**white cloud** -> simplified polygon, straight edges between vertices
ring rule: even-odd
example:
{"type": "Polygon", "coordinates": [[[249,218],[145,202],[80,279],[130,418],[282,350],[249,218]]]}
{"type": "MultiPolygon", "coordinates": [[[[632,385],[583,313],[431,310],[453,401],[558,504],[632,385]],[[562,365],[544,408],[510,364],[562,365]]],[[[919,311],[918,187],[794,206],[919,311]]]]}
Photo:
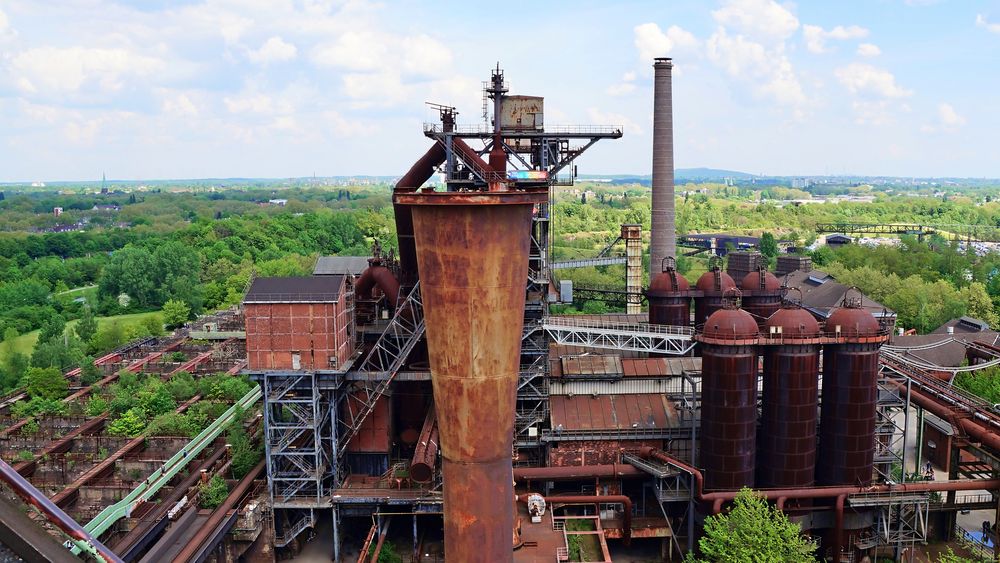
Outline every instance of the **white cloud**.
{"type": "Polygon", "coordinates": [[[155,74],[164,67],[163,61],[120,48],[94,48],[76,47],[62,48],[45,46],[26,50],[13,56],[10,63],[10,71],[19,89],[26,93],[73,94],[85,88],[96,88],[105,93],[114,92],[123,88],[126,78],[145,77],[155,74]]]}
{"type": "Polygon", "coordinates": [[[620,83],[608,87],[607,93],[612,96],[621,96],[635,91],[636,87],[634,82],[636,78],[636,73],[631,71],[624,73],[624,74],[620,83]]]}
{"type": "Polygon", "coordinates": [[[249,52],[248,56],[251,61],[258,64],[268,64],[278,62],[284,62],[292,60],[297,56],[297,48],[294,44],[286,42],[279,36],[271,36],[258,50],[249,52]]]}
{"type": "Polygon", "coordinates": [[[813,25],[803,25],[803,35],[806,42],[807,49],[811,52],[816,53],[825,53],[830,51],[825,44],[829,40],[841,40],[860,39],[868,36],[869,30],[865,28],[855,25],[845,27],[838,25],[829,30],[824,30],[822,27],[813,25]]]}
{"type": "Polygon", "coordinates": [[[732,77],[742,80],[751,86],[758,96],[770,98],[781,105],[798,106],[808,102],[789,58],[783,54],[782,49],[769,50],[762,44],[752,41],[741,35],[730,36],[724,28],[720,28],[707,40],[707,53],[708,59],[723,69],[732,77]]]}
{"type": "Polygon", "coordinates": [[[894,121],[892,110],[893,109],[889,101],[883,99],[871,101],[856,100],[852,102],[852,108],[854,112],[856,123],[863,125],[888,125],[894,121]]]}
{"type": "Polygon", "coordinates": [[[230,97],[225,97],[223,101],[228,111],[235,114],[257,114],[270,116],[277,114],[288,114],[294,112],[294,107],[286,101],[278,100],[271,96],[257,92],[230,97]]]}
{"type": "Polygon", "coordinates": [[[693,34],[675,25],[670,26],[665,33],[661,29],[656,23],[651,22],[638,25],[634,28],[634,43],[639,55],[640,60],[645,64],[651,65],[654,58],[671,55],[676,48],[692,48],[697,46],[698,42],[693,34]]]}
{"type": "Polygon", "coordinates": [[[796,16],[783,6],[772,0],[726,0],[722,8],[712,12],[714,19],[720,24],[757,40],[770,41],[776,40],[781,41],[791,36],[799,28],[799,21],[796,16]]]}
{"type": "Polygon", "coordinates": [[[444,76],[449,70],[453,58],[450,49],[443,43],[427,35],[401,36],[370,30],[345,32],[335,42],[319,45],[312,53],[312,61],[319,66],[334,67],[352,71],[389,72],[401,71],[405,74],[420,77],[444,76]]]}
{"type": "Polygon", "coordinates": [[[1000,34],[1000,23],[993,23],[988,21],[985,16],[981,14],[977,14],[976,19],[976,26],[985,28],[988,32],[1000,34]]]}
{"type": "Polygon", "coordinates": [[[911,96],[914,92],[898,85],[893,74],[886,70],[877,68],[871,65],[860,63],[854,63],[836,69],[834,73],[837,78],[852,94],[888,98],[903,98],[911,96]]]}
{"type": "Polygon", "coordinates": [[[967,121],[965,117],[959,114],[952,105],[943,102],[938,105],[936,122],[932,124],[926,124],[921,127],[921,131],[931,133],[940,131],[953,132],[965,125],[967,121]]]}
{"type": "Polygon", "coordinates": [[[612,112],[605,112],[590,106],[587,110],[588,117],[591,122],[596,124],[620,126],[626,134],[642,135],[643,129],[633,120],[624,114],[612,112]]]}
{"type": "Polygon", "coordinates": [[[161,110],[166,114],[179,117],[195,117],[199,115],[199,109],[189,96],[184,93],[180,93],[165,97],[162,102],[161,106],[161,110]]]}
{"type": "Polygon", "coordinates": [[[876,45],[869,43],[861,43],[857,49],[857,55],[868,58],[879,56],[881,52],[880,48],[876,45]]]}

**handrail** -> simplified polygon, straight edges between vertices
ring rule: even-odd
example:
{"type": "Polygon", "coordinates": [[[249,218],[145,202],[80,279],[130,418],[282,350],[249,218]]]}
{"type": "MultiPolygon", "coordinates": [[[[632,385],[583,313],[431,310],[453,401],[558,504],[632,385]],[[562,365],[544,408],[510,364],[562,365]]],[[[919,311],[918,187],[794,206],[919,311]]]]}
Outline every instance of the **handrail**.
{"type": "Polygon", "coordinates": [[[615,331],[627,331],[650,334],[684,336],[694,336],[695,330],[691,327],[664,325],[659,325],[644,323],[628,323],[562,316],[549,316],[543,322],[543,326],[548,326],[570,328],[580,328],[615,331]]]}
{"type": "MultiPolygon", "coordinates": [[[[120,519],[129,515],[138,504],[152,498],[163,486],[167,484],[205,448],[212,442],[232,423],[238,412],[244,411],[260,400],[262,394],[260,387],[255,387],[180,450],[176,453],[120,501],[107,507],[85,525],[84,529],[96,537],[101,535],[120,519]]],[[[75,555],[80,553],[79,547],[74,547],[72,551],[75,555]]]]}
{"type": "MultiPolygon", "coordinates": [[[[519,134],[531,133],[540,134],[548,134],[555,136],[562,134],[621,134],[624,128],[619,125],[547,125],[542,129],[531,128],[502,130],[503,135],[510,137],[515,137],[519,134]]],[[[455,124],[450,132],[462,134],[481,134],[486,135],[494,133],[494,127],[489,124],[455,124]]],[[[439,123],[426,122],[422,125],[424,132],[434,134],[445,133],[443,125],[439,123]]]]}

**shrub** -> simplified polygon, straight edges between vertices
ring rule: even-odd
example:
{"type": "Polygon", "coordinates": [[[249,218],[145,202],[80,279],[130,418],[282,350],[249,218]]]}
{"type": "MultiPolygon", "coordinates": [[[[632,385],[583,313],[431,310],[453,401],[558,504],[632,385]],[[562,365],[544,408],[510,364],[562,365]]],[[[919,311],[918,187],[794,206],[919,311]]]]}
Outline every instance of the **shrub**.
{"type": "Polygon", "coordinates": [[[208,509],[213,510],[219,507],[225,500],[228,497],[229,491],[228,485],[222,477],[215,475],[206,483],[201,485],[199,496],[199,506],[204,509],[208,509]]]}
{"type": "Polygon", "coordinates": [[[167,389],[175,401],[185,401],[194,396],[197,392],[197,384],[193,376],[186,371],[182,371],[173,376],[166,384],[167,389]]]}
{"type": "Polygon", "coordinates": [[[133,407],[114,420],[108,427],[108,434],[114,436],[135,437],[141,435],[146,427],[147,421],[147,413],[140,408],[133,407]]]}

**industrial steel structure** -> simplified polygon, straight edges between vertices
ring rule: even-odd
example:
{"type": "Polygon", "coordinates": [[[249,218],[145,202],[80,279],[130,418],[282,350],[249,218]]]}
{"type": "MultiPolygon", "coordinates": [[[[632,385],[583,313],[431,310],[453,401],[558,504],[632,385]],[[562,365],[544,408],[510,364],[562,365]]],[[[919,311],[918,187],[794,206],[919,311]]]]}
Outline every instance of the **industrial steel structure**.
{"type": "MultiPolygon", "coordinates": [[[[459,125],[455,108],[434,104],[441,121],[422,128],[432,145],[397,182],[393,191],[398,253],[374,244],[371,257],[325,257],[311,277],[251,279],[239,318],[205,319],[167,341],[139,341],[94,361],[111,372],[163,371],[163,378],[200,368],[249,373],[259,384],[195,437],[183,439],[139,481],[85,519],[65,513],[81,495],[149,440],[134,437],[50,495],[41,491],[48,454],[62,455],[84,437],[98,439],[109,413],[87,420],[17,464],[0,463],[0,477],[69,539],[64,555],[83,552],[104,561],[228,559],[266,540],[283,555],[295,554],[328,521],[334,560],[345,561],[346,543],[361,550],[357,561],[375,561],[389,540],[412,534],[413,560],[484,561],[568,561],[570,546],[592,541],[594,557],[609,562],[619,545],[658,541],[662,560],[679,560],[694,549],[702,519],[723,512],[743,486],[757,489],[817,541],[819,559],[841,563],[873,557],[913,558],[914,547],[932,537],[951,538],[961,509],[1000,509],[1000,416],[989,403],[951,387],[954,375],[1000,364],[1000,348],[995,341],[962,341],[970,364],[946,369],[915,355],[924,348],[891,345],[892,312],[866,310],[863,297],[844,287],[826,307],[811,305],[808,288],[791,288],[767,271],[760,253],[731,253],[728,272],[717,256],[694,285],[677,270],[673,210],[672,62],[654,61],[653,194],[649,282],[643,291],[642,227],[622,224],[620,236],[592,259],[552,262],[550,217],[554,186],[573,184],[576,158],[600,140],[622,137],[618,126],[546,126],[543,97],[511,95],[499,65],[483,88],[483,124],[459,125]],[[219,466],[228,447],[216,438],[260,401],[265,460],[236,482],[222,505],[209,512],[188,511],[186,492],[219,466]],[[555,269],[624,263],[625,290],[584,289],[619,300],[624,314],[557,316],[548,309],[557,299],[555,269]],[[916,482],[912,472],[926,456],[948,473],[948,480],[916,482]],[[909,452],[906,429],[914,412],[919,425],[916,460],[909,452]],[[195,345],[182,363],[161,366],[164,352],[195,345]],[[259,478],[266,478],[266,507],[253,500],[259,478]],[[583,519],[588,531],[568,524],[583,519]],[[624,256],[611,254],[623,242],[624,256]]],[[[10,525],[0,527],[0,541],[58,560],[58,548],[10,525]]],[[[10,420],[0,433],[7,459],[24,443],[29,420],[10,420]]],[[[68,397],[73,401],[118,378],[116,372],[68,397]]],[[[16,392],[0,399],[0,416],[22,397],[16,392]]],[[[177,407],[183,413],[200,395],[177,407]]]]}

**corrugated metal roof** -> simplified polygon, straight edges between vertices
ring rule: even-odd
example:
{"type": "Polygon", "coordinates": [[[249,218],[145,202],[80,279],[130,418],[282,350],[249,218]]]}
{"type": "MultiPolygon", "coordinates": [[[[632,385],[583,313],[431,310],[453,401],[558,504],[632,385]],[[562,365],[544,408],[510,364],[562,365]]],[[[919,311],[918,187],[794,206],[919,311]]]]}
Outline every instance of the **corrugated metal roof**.
{"type": "Polygon", "coordinates": [[[567,431],[590,430],[630,430],[636,428],[674,428],[678,426],[678,415],[664,394],[631,394],[627,395],[567,396],[550,396],[550,419],[553,428],[561,427],[567,431]]]}
{"type": "Polygon", "coordinates": [[[246,303],[334,303],[338,301],[341,288],[344,283],[344,275],[330,275],[328,276],[277,277],[267,277],[255,278],[242,302],[246,303]]]}
{"type": "Polygon", "coordinates": [[[336,275],[340,274],[357,275],[361,274],[369,265],[367,256],[322,256],[318,258],[313,271],[313,275],[336,275]]]}
{"type": "Polygon", "coordinates": [[[657,377],[678,376],[686,372],[701,371],[701,357],[679,357],[677,358],[633,358],[622,360],[625,377],[657,377]]]}
{"type": "Polygon", "coordinates": [[[566,377],[605,377],[610,376],[619,377],[623,376],[622,358],[617,355],[594,355],[563,356],[561,360],[561,376],[566,377]]]}

